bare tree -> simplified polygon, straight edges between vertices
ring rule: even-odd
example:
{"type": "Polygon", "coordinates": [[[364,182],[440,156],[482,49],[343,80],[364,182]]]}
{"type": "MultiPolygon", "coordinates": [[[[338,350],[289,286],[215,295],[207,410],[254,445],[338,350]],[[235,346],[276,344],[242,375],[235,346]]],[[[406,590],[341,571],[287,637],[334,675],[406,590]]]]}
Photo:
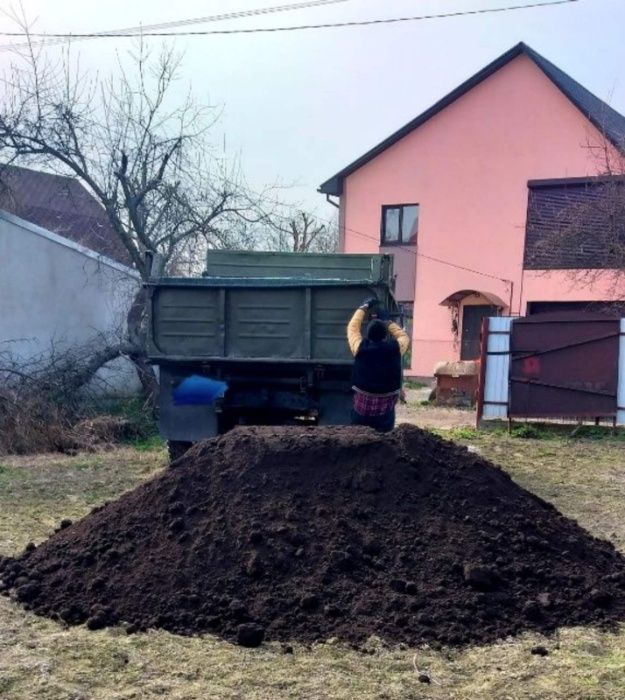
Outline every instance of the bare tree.
{"type": "MultiPolygon", "coordinates": [[[[244,185],[237,165],[230,167],[211,145],[208,136],[218,116],[215,108],[198,105],[189,94],[180,104],[172,93],[180,69],[180,57],[167,48],[154,57],[141,41],[134,52],[118,62],[119,70],[116,76],[105,78],[83,72],[67,50],[56,63],[31,44],[28,50],[14,58],[1,80],[0,113],[0,158],[6,163],[33,165],[77,178],[98,200],[144,282],[150,274],[146,251],[160,252],[168,266],[176,268],[181,259],[190,270],[197,265],[198,253],[213,248],[236,246],[235,234],[241,230],[237,222],[256,223],[265,215],[259,212],[258,201],[244,185]]],[[[146,391],[155,391],[154,376],[145,358],[145,291],[139,291],[127,317],[127,337],[119,346],[107,348],[104,359],[109,360],[123,352],[134,360],[146,391]]],[[[21,20],[24,31],[28,33],[27,23],[21,20]]]]}
{"type": "Polygon", "coordinates": [[[336,252],[338,245],[338,230],[336,225],[331,222],[321,220],[313,214],[302,209],[291,210],[284,213],[284,205],[280,205],[273,211],[264,216],[257,235],[257,246],[279,251],[304,253],[311,252],[319,252],[323,253],[336,252]]]}
{"type": "Polygon", "coordinates": [[[625,275],[625,176],[598,180],[563,195],[553,211],[536,211],[529,230],[538,231],[535,242],[527,249],[526,266],[541,270],[566,269],[570,277],[581,284],[592,285],[600,281],[609,282],[609,286],[615,291],[623,283],[625,275]]]}
{"type": "Polygon", "coordinates": [[[625,160],[607,140],[602,144],[589,146],[597,157],[597,175],[582,182],[573,182],[554,190],[553,194],[536,192],[530,192],[530,201],[525,265],[531,269],[542,270],[546,274],[555,269],[566,270],[571,281],[582,286],[590,286],[600,283],[610,296],[609,301],[623,299],[625,292],[625,160]]]}

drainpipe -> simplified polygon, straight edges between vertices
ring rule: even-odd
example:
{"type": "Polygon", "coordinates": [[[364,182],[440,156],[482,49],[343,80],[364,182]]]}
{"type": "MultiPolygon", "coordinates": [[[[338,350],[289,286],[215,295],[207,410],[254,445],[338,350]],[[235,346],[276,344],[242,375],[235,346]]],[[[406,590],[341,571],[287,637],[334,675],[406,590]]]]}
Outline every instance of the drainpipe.
{"type": "Polygon", "coordinates": [[[345,243],[344,216],[344,209],[342,212],[340,204],[340,198],[338,202],[332,199],[330,194],[326,194],[326,200],[329,204],[338,209],[338,248],[340,252],[344,252],[345,243]]]}

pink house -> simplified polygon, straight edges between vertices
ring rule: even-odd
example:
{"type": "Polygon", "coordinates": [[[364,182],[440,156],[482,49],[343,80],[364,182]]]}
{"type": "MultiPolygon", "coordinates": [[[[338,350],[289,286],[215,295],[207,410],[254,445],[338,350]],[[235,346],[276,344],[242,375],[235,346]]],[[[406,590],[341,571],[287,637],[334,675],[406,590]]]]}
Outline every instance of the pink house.
{"type": "Polygon", "coordinates": [[[613,293],[607,280],[588,286],[578,284],[571,270],[595,267],[591,251],[578,250],[564,260],[534,253],[550,211],[556,217],[557,202],[564,196],[584,196],[596,181],[591,178],[605,171],[605,153],[616,159],[625,140],[625,118],[522,42],[505,53],[447,96],[322,184],[319,190],[330,199],[338,196],[341,249],[345,252],[392,252],[395,258],[396,296],[412,310],[412,362],[409,375],[431,377],[436,363],[478,357],[480,320],[486,315],[522,315],[558,309],[578,309],[592,301],[611,302],[613,293]]]}

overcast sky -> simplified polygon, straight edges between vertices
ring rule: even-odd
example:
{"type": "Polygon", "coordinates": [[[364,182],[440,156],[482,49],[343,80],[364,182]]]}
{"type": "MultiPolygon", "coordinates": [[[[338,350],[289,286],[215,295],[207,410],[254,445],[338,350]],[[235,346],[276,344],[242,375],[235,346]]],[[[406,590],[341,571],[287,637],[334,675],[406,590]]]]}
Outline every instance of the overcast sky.
{"type": "MultiPolygon", "coordinates": [[[[277,179],[299,185],[285,192],[285,198],[302,201],[325,217],[333,212],[316,191],[320,183],[421,112],[511,46],[523,40],[621,112],[625,112],[625,0],[580,0],[571,4],[491,14],[366,27],[321,29],[282,33],[177,38],[174,44],[185,53],[179,89],[181,96],[190,84],[199,99],[223,106],[223,115],[214,135],[232,156],[240,154],[248,181],[258,188],[277,179]]],[[[29,19],[38,18],[33,31],[58,32],[100,31],[293,3],[298,0],[114,0],[21,0],[29,19]]],[[[537,0],[346,0],[333,5],[189,27],[193,29],[214,29],[263,27],[356,20],[501,7],[532,2],[537,0]]],[[[115,51],[129,49],[131,39],[94,39],[75,43],[84,65],[106,72],[113,69],[115,51]]],[[[0,17],[0,28],[9,31],[16,29],[6,18],[0,17]]],[[[0,52],[0,67],[11,60],[10,52],[0,52]]],[[[17,40],[1,36],[0,43],[11,43],[17,40]]],[[[0,0],[0,8],[8,9],[10,3],[0,0]]]]}

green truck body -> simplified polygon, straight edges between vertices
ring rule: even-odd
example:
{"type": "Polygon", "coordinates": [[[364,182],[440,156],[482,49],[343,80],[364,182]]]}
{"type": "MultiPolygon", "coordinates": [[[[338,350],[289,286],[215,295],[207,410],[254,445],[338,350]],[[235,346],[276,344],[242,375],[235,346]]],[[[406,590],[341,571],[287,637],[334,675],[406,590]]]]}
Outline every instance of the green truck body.
{"type": "Polygon", "coordinates": [[[160,427],[162,435],[171,442],[189,443],[218,434],[239,423],[286,423],[302,421],[324,424],[349,424],[351,403],[351,356],[346,340],[345,327],[355,308],[366,298],[376,295],[395,318],[401,314],[392,294],[393,282],[392,257],[387,255],[311,254],[210,251],[205,272],[199,279],[153,276],[148,284],[149,310],[148,356],[160,369],[160,427]],[[225,381],[230,388],[214,406],[174,406],[171,392],[185,378],[194,373],[225,381]]]}

